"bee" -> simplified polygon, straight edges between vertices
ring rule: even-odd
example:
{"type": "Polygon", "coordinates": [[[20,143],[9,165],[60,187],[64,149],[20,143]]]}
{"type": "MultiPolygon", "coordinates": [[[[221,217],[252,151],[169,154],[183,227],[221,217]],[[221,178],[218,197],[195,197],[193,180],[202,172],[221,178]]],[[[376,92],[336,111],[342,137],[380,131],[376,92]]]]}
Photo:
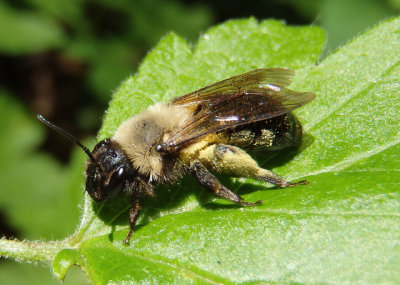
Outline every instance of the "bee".
{"type": "Polygon", "coordinates": [[[221,198],[227,199],[242,206],[254,206],[262,202],[249,202],[220,183],[213,173],[223,173],[233,177],[244,177],[256,179],[271,183],[279,187],[286,187],[307,184],[306,180],[292,183],[269,170],[260,167],[257,163],[245,150],[274,151],[300,145],[303,127],[291,111],[306,104],[315,98],[314,93],[293,91],[287,88],[295,72],[285,68],[270,68],[254,70],[216,83],[174,99],[168,103],[158,103],[122,123],[111,138],[98,142],[92,152],[83,146],[75,137],[46,120],[42,115],[37,116],[44,124],[62,134],[80,146],[89,157],[86,170],[86,191],[94,201],[99,202],[112,197],[119,192],[125,192],[130,198],[129,224],[130,229],[124,241],[128,245],[141,209],[143,196],[155,196],[155,185],[159,183],[174,183],[187,174],[193,174],[202,186],[221,198]]]}

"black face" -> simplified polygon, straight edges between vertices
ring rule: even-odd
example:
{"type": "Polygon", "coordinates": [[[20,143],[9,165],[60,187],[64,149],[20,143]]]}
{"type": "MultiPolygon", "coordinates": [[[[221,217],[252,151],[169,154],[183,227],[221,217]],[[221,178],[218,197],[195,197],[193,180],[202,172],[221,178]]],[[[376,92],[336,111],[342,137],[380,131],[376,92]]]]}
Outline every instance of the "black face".
{"type": "Polygon", "coordinates": [[[127,183],[128,179],[133,177],[134,175],[131,165],[128,159],[119,146],[119,145],[109,139],[107,139],[98,143],[94,148],[92,152],[96,162],[89,161],[86,173],[86,190],[93,200],[97,202],[101,201],[123,190],[127,183]]]}

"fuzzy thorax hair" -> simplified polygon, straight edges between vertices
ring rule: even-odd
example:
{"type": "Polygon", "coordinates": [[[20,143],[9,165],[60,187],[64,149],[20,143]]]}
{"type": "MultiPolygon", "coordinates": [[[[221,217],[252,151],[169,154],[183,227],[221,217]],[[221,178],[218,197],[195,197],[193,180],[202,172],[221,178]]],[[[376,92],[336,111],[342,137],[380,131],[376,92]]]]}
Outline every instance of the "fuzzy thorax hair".
{"type": "Polygon", "coordinates": [[[187,109],[168,104],[156,104],[151,106],[145,111],[123,122],[118,129],[112,139],[120,144],[120,146],[132,163],[133,167],[141,174],[149,177],[150,181],[158,181],[163,177],[168,176],[168,170],[164,164],[163,157],[160,153],[156,151],[156,146],[161,142],[168,138],[173,131],[181,128],[190,115],[187,109]]]}

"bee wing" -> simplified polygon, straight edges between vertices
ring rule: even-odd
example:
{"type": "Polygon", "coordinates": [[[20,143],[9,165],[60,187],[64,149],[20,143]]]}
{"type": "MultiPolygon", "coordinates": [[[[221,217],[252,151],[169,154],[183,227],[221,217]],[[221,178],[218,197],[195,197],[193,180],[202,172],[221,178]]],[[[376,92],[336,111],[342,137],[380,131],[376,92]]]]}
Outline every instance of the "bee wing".
{"type": "Polygon", "coordinates": [[[234,128],[238,126],[252,123],[281,115],[299,107],[311,101],[315,98],[314,94],[309,92],[303,93],[290,90],[284,87],[288,85],[294,72],[290,70],[282,68],[274,68],[272,69],[262,69],[256,70],[218,82],[199,90],[177,98],[171,102],[172,104],[192,109],[193,113],[192,117],[187,121],[183,127],[171,134],[167,140],[162,143],[163,147],[166,152],[173,152],[193,140],[208,134],[234,128]]]}
{"type": "Polygon", "coordinates": [[[285,87],[289,85],[291,81],[291,77],[294,75],[294,71],[284,68],[271,68],[267,69],[258,69],[226,79],[190,93],[176,98],[172,100],[172,104],[186,106],[192,106],[200,103],[203,105],[209,103],[216,103],[214,102],[229,99],[232,95],[241,93],[251,86],[256,86],[261,84],[274,85],[280,87],[285,87]]]}

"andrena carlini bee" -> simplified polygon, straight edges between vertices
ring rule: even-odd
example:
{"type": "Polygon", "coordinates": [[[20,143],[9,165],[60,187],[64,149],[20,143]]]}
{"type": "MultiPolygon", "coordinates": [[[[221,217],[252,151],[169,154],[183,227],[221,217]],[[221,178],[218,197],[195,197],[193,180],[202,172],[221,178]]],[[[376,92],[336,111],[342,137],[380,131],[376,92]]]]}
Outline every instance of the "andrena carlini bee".
{"type": "Polygon", "coordinates": [[[142,205],[141,200],[144,195],[155,196],[155,185],[159,183],[173,183],[179,180],[183,175],[190,174],[194,175],[202,186],[218,196],[244,206],[254,206],[262,201],[248,202],[220,183],[212,173],[224,173],[234,177],[248,177],[268,182],[280,187],[285,187],[306,184],[305,180],[293,183],[270,171],[259,167],[257,163],[246,151],[251,150],[274,151],[300,144],[302,133],[301,124],[291,112],[313,100],[315,95],[309,92],[296,92],[287,88],[294,71],[284,68],[271,68],[254,70],[216,83],[174,99],[170,102],[157,104],[123,122],[112,137],[101,141],[90,151],[70,134],[49,122],[39,115],[39,119],[45,124],[66,136],[83,148],[89,157],[86,172],[86,191],[97,202],[110,198],[117,192],[123,192],[130,196],[131,206],[129,217],[130,227],[125,243],[129,242],[142,205]]]}

